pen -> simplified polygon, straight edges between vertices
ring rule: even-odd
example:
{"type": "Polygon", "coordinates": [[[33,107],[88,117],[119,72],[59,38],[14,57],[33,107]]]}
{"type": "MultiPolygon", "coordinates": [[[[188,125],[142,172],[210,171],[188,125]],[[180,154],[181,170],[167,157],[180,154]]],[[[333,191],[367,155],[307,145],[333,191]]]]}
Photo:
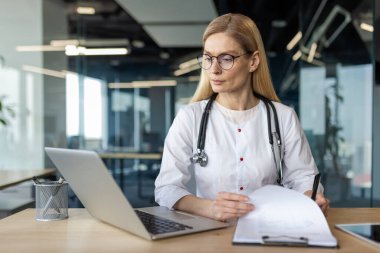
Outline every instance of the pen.
{"type": "Polygon", "coordinates": [[[315,175],[313,186],[311,198],[315,201],[316,200],[316,196],[319,184],[320,178],[320,173],[319,173],[315,175]]]}
{"type": "Polygon", "coordinates": [[[40,184],[39,179],[38,181],[37,177],[34,176],[32,179],[35,184],[40,184]]]}

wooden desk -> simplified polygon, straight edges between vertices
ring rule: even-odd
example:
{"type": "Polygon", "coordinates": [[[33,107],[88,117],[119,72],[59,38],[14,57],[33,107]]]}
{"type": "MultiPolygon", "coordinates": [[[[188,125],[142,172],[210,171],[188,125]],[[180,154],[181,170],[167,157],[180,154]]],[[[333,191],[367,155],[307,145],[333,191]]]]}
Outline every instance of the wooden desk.
{"type": "Polygon", "coordinates": [[[94,219],[83,209],[69,209],[69,219],[61,221],[44,222],[34,221],[35,209],[29,209],[8,217],[0,221],[0,252],[14,253],[24,252],[33,253],[90,252],[94,253],[99,252],[103,253],[122,252],[159,252],[166,253],[195,252],[199,253],[206,252],[213,253],[218,252],[259,252],[310,253],[317,252],[321,253],[342,252],[368,253],[375,252],[380,252],[380,248],[375,247],[334,228],[334,224],[339,223],[370,222],[380,222],[380,208],[344,208],[330,210],[328,220],[333,233],[339,241],[340,249],[334,249],[283,247],[243,246],[235,246],[231,244],[234,227],[178,237],[153,242],[145,240],[103,223],[94,219]]]}
{"type": "Polygon", "coordinates": [[[0,170],[0,190],[20,183],[26,181],[31,180],[34,176],[39,177],[48,176],[53,174],[56,170],[54,169],[41,169],[37,170],[0,170]]]}

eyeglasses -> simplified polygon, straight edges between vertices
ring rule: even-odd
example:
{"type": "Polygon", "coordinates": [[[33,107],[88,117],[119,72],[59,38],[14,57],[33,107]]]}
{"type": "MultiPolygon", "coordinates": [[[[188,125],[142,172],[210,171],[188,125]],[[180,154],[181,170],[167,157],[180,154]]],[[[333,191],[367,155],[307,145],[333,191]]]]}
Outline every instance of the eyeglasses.
{"type": "Polygon", "coordinates": [[[219,66],[224,70],[228,70],[232,68],[234,64],[234,60],[244,55],[250,54],[252,52],[246,52],[246,53],[236,56],[235,56],[228,54],[222,54],[218,56],[211,56],[207,54],[203,54],[202,56],[197,56],[198,63],[200,67],[206,70],[210,69],[212,65],[213,62],[213,58],[216,58],[219,66]]]}

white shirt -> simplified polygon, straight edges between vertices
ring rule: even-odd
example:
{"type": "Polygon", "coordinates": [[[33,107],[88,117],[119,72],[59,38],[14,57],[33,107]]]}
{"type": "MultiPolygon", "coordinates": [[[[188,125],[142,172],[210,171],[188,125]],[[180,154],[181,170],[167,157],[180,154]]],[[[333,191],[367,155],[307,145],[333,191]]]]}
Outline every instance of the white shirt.
{"type": "MultiPolygon", "coordinates": [[[[155,182],[155,199],[158,204],[170,208],[181,198],[192,193],[187,188],[187,184],[194,173],[196,184],[196,195],[199,197],[214,200],[218,192],[224,191],[248,195],[256,189],[268,184],[276,184],[277,172],[268,136],[267,115],[265,105],[262,101],[253,109],[251,118],[238,124],[226,119],[219,105],[211,107],[206,133],[205,150],[208,156],[208,163],[206,167],[201,167],[198,163],[192,164],[190,160],[197,148],[198,134],[203,111],[207,103],[207,99],[199,102],[193,103],[180,110],[175,118],[166,138],[160,172],[155,182]]],[[[318,172],[308,144],[296,114],[293,109],[280,103],[273,102],[277,111],[284,152],[283,183],[285,187],[301,192],[312,189],[314,177],[318,172]]],[[[323,190],[321,184],[319,190],[323,190]]]]}

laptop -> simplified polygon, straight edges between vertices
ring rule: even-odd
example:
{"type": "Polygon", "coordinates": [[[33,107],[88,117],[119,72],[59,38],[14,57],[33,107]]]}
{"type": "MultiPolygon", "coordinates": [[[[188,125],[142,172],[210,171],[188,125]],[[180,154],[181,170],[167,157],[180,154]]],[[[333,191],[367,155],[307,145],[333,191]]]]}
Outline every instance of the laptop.
{"type": "Polygon", "coordinates": [[[360,239],[364,240],[373,245],[379,248],[380,248],[380,223],[359,223],[357,224],[336,224],[335,226],[341,230],[354,236],[360,239]]]}
{"type": "Polygon", "coordinates": [[[228,223],[220,222],[207,218],[169,209],[165,207],[156,206],[143,208],[133,209],[126,197],[116,183],[101,159],[96,152],[91,151],[53,148],[46,147],[45,151],[58,170],[69,184],[74,192],[87,210],[94,217],[104,222],[141,237],[150,240],[154,240],[210,230],[228,227],[228,223]]]}

